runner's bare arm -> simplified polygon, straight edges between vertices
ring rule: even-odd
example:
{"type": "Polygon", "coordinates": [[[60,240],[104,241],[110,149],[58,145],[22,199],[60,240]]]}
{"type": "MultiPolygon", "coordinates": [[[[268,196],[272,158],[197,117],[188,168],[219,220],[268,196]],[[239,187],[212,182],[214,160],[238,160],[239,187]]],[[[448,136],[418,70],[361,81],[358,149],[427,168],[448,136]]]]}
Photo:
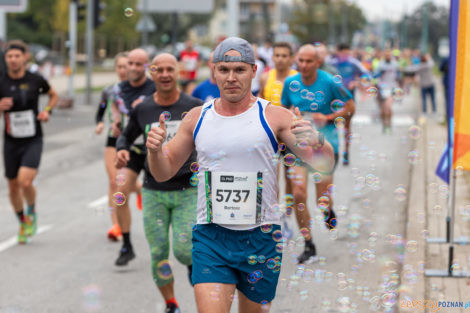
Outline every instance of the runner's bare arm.
{"type": "Polygon", "coordinates": [[[279,142],[285,143],[291,151],[314,169],[318,169],[323,172],[330,172],[334,166],[334,152],[333,148],[329,142],[325,140],[322,146],[319,138],[317,130],[313,128],[310,121],[303,120],[297,107],[295,110],[296,115],[284,108],[270,105],[266,109],[266,115],[269,125],[272,127],[279,142]],[[306,144],[299,144],[303,142],[306,144]]]}
{"type": "Polygon", "coordinates": [[[196,107],[189,111],[183,119],[179,128],[175,136],[167,144],[161,147],[166,137],[166,130],[164,126],[163,117],[160,115],[160,127],[153,127],[148,134],[146,145],[148,150],[148,161],[150,172],[157,182],[163,182],[168,180],[174,176],[191,154],[194,149],[193,134],[197,121],[201,112],[201,107],[196,107]]]}
{"type": "Polygon", "coordinates": [[[47,93],[49,98],[48,105],[47,103],[46,110],[50,111],[54,108],[58,101],[59,97],[56,91],[51,87],[47,93]],[[47,109],[48,108],[50,109],[47,109]]]}

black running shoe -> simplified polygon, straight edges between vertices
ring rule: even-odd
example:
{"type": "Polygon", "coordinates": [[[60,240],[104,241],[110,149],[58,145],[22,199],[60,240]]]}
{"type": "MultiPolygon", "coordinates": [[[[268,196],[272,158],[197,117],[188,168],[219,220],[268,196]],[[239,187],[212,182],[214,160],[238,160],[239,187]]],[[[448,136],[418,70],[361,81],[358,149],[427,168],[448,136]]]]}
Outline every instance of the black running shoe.
{"type": "Polygon", "coordinates": [[[167,304],[167,306],[164,312],[167,313],[181,313],[180,308],[175,305],[174,303],[169,303],[171,304],[167,304]]]}
{"type": "Polygon", "coordinates": [[[306,264],[310,264],[318,261],[319,259],[317,255],[316,254],[316,250],[315,246],[312,241],[307,241],[305,244],[305,248],[303,252],[298,258],[298,263],[301,264],[305,263],[306,264]]]}
{"type": "Polygon", "coordinates": [[[116,266],[124,266],[128,264],[128,262],[135,258],[135,255],[133,251],[132,247],[122,247],[122,250],[121,248],[119,256],[117,259],[115,263],[116,266]]]}
{"type": "Polygon", "coordinates": [[[335,229],[337,225],[337,221],[335,213],[333,209],[329,210],[323,210],[325,226],[330,230],[335,229]]]}

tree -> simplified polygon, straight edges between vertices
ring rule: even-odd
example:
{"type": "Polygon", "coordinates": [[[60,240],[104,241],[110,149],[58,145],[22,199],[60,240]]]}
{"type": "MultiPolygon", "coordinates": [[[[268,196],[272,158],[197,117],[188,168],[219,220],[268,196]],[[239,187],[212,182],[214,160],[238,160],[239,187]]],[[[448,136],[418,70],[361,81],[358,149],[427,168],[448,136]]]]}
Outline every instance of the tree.
{"type": "Polygon", "coordinates": [[[48,46],[51,46],[52,40],[51,34],[53,30],[51,16],[54,16],[53,11],[57,0],[43,0],[41,1],[29,1],[27,10],[23,13],[18,14],[16,13],[9,13],[7,16],[7,22],[8,28],[7,37],[10,39],[20,39],[26,42],[30,43],[34,42],[48,46]]]}
{"type": "Polygon", "coordinates": [[[428,15],[428,38],[429,50],[433,55],[437,55],[439,39],[448,37],[449,23],[449,12],[448,8],[441,6],[437,6],[431,2],[426,2],[415,10],[410,16],[404,17],[400,23],[405,23],[407,32],[408,44],[409,47],[419,49],[421,42],[421,38],[423,30],[422,26],[423,24],[423,7],[426,6],[428,15]]]}
{"type": "Polygon", "coordinates": [[[342,29],[342,18],[344,18],[346,29],[346,36],[350,41],[354,32],[363,28],[366,24],[366,20],[360,8],[353,3],[350,3],[345,0],[298,0],[295,4],[289,23],[291,32],[296,36],[301,43],[312,43],[317,41],[324,42],[330,42],[331,30],[334,30],[335,37],[339,39],[342,29]]]}

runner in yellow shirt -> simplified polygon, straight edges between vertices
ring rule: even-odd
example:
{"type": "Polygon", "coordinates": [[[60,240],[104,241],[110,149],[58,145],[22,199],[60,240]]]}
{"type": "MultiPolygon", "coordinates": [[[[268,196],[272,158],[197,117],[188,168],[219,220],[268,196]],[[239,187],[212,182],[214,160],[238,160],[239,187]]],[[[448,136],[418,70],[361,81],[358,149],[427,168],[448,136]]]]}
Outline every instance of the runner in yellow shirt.
{"type": "Polygon", "coordinates": [[[293,50],[290,44],[286,42],[278,42],[273,45],[273,54],[272,59],[276,68],[262,74],[260,78],[260,87],[259,96],[269,101],[274,105],[281,106],[281,98],[284,81],[286,77],[296,74],[298,72],[290,68],[294,61],[294,57],[293,50]]]}

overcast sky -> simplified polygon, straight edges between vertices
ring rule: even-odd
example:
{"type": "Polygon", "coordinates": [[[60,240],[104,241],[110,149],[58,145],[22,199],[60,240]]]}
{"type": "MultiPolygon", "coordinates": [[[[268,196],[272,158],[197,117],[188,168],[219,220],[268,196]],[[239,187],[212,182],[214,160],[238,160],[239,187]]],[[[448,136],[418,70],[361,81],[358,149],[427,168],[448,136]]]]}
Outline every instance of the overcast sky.
{"type": "MultiPolygon", "coordinates": [[[[370,19],[389,17],[393,19],[399,19],[404,12],[411,13],[418,7],[426,1],[422,0],[379,0],[353,0],[358,6],[362,8],[367,18],[370,19]]],[[[450,0],[432,0],[436,5],[449,7],[450,0]]]]}
{"type": "MultiPolygon", "coordinates": [[[[411,13],[418,7],[426,1],[433,1],[436,5],[450,7],[450,0],[347,0],[355,3],[362,8],[365,15],[368,20],[375,20],[373,19],[388,17],[397,20],[401,17],[404,12],[411,13]]],[[[279,0],[287,3],[292,3],[294,0],[279,0]]]]}

